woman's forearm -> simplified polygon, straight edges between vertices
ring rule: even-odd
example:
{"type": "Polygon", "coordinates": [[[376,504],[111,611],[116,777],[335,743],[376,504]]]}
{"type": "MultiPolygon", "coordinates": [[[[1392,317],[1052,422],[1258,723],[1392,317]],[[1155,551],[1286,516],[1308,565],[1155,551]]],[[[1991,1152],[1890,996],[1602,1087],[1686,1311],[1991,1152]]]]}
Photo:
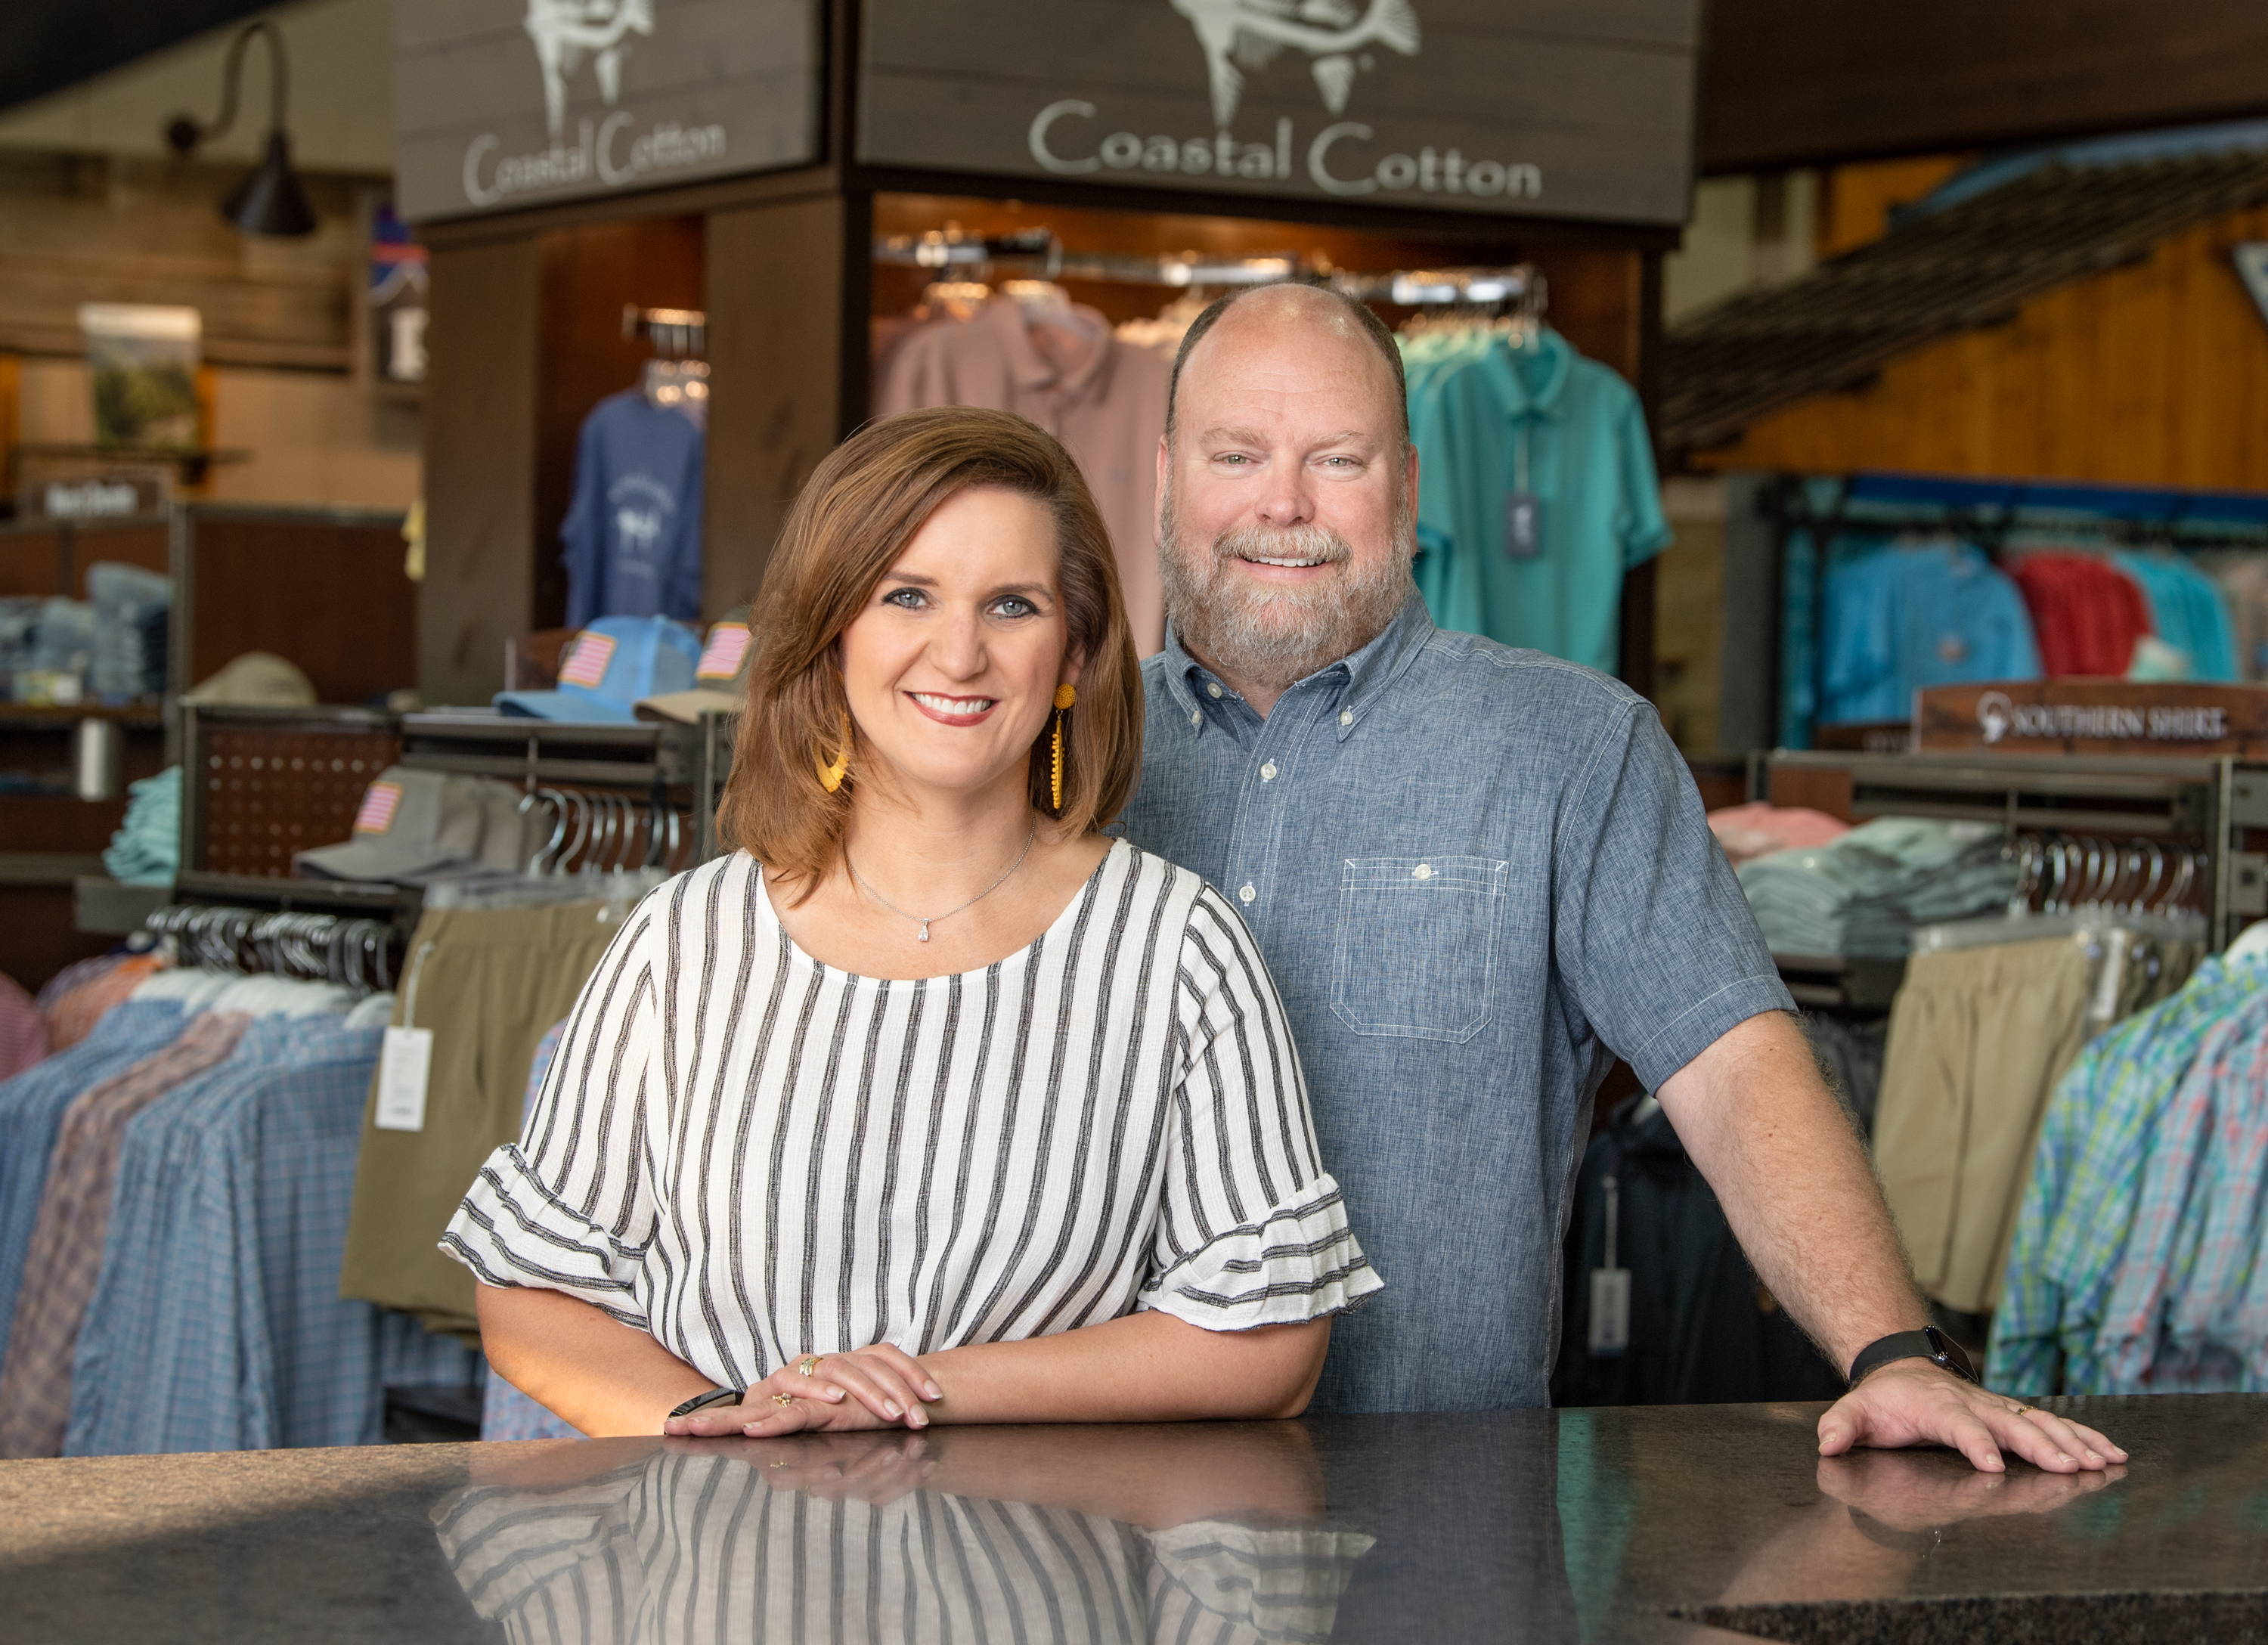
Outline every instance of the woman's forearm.
{"type": "Polygon", "coordinates": [[[1026,1340],[968,1346],[921,1356],[920,1362],[945,1394],[925,1409],[932,1420],[941,1422],[1158,1421],[1290,1417],[1303,1412],[1319,1377],[1330,1332],[1329,1318],[1234,1331],[1205,1331],[1160,1311],[1149,1310],[1083,1328],[1026,1340]]]}
{"type": "Polygon", "coordinates": [[[484,1351],[496,1373],[583,1432],[591,1435],[659,1435],[666,1413],[679,1403],[713,1386],[710,1379],[671,1353],[645,1331],[625,1326],[593,1305],[553,1290],[482,1286],[476,1287],[476,1309],[484,1351]]]}

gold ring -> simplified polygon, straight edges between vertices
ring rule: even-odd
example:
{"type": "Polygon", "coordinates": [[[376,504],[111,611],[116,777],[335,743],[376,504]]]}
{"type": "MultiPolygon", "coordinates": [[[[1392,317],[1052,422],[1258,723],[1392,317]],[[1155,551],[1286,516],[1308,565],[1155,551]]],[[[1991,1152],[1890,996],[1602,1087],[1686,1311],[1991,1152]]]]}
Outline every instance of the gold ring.
{"type": "Polygon", "coordinates": [[[2013,1413],[2019,1415],[2027,1415],[2034,1413],[2036,1408],[2020,1403],[2012,1407],[2013,1413]]]}
{"type": "Polygon", "coordinates": [[[822,1357],[814,1354],[807,1354],[798,1362],[796,1368],[800,1375],[807,1377],[814,1376],[822,1357]]]}
{"type": "Polygon", "coordinates": [[[773,1403],[784,1406],[791,1406],[798,1402],[795,1396],[784,1393],[776,1393],[770,1397],[773,1403]]]}

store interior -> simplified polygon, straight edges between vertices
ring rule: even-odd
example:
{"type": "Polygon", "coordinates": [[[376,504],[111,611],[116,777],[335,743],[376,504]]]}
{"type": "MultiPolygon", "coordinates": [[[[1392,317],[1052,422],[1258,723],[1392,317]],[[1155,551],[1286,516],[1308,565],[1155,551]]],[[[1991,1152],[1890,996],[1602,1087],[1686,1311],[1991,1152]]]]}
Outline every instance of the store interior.
{"type": "MultiPolygon", "coordinates": [[[[394,198],[394,109],[366,66],[394,50],[385,0],[312,0],[261,14],[289,50],[306,234],[250,232],[215,210],[261,152],[242,128],[188,157],[164,150],[163,115],[214,103],[239,25],[209,30],[0,109],[0,1457],[75,1456],[571,1434],[482,1365],[468,1275],[434,1253],[432,1216],[518,1125],[597,948],[497,1022],[449,1135],[390,1118],[380,1041],[417,1023],[411,975],[441,957],[422,923],[471,908],[518,934],[453,958],[482,986],[558,948],[561,910],[621,911],[666,875],[712,857],[753,600],[789,501],[826,451],[871,417],[926,404],[987,402],[1057,424],[1109,519],[1142,650],[1162,643],[1151,472],[1174,347],[1211,299],[1286,278],[1325,284],[1370,305],[1403,343],[1421,462],[1443,474],[1504,431],[1466,427],[1446,381],[1486,355],[1528,374],[1541,449],[1570,451],[1543,491],[1548,535],[1521,551],[1420,517],[1418,581],[1437,621],[1610,673],[1659,707],[1876,1169],[1940,1326],[2038,1394],[2257,1390],[2268,1358],[2253,1270],[2204,1277],[2182,1258],[2257,1198],[2257,1164],[2197,1147],[2176,1125],[2263,1135],[2268,1085],[2214,1076],[2201,1041],[2257,1033],[2268,860],[2268,109],[2144,110],[2029,135],[1952,125],[1834,144],[1820,135],[1699,154],[1683,218],[1479,210],[863,164],[847,148],[853,70],[830,57],[822,160],[405,218],[394,198]],[[306,1193],[261,1225],[263,1115],[304,1120],[306,1193]],[[253,1304],[172,1304],[172,1249],[225,1252],[253,1304]],[[80,1098],[162,1060],[165,1075],[99,1132],[68,1122],[80,1098]],[[1576,373],[1601,424],[1568,434],[1543,381],[1576,373]],[[141,1366],[144,1400],[105,1404],[100,1364],[141,1366]],[[2166,1309],[2136,1327],[2109,1310],[2154,1277],[2166,1309]],[[53,1254],[73,1239],[105,1252],[98,1272],[59,1280],[53,1254]],[[173,1195],[168,1148],[217,1191],[173,1195]],[[243,1047],[194,1028],[248,1014],[243,1047]],[[2108,1196],[2123,1237],[2087,1237],[2108,1196]]],[[[1620,1064],[1604,1077],[1568,1216],[1560,1404],[1825,1399],[1842,1382],[1761,1286],[1659,1104],[1620,1064]],[[1632,1287],[1620,1331],[1593,1329],[1590,1275],[1620,1267],[1632,1287]]]]}

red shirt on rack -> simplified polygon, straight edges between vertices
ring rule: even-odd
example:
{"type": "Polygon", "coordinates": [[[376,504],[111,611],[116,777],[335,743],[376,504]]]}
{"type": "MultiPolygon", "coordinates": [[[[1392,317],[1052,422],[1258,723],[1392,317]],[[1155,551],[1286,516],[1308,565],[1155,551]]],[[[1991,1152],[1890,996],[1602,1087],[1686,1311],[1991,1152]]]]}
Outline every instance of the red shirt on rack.
{"type": "Polygon", "coordinates": [[[2078,554],[2036,553],[2023,556],[2010,571],[2032,618],[2043,671],[2051,677],[2077,675],[2124,676],[2130,668],[2137,640],[2154,632],[2146,600],[2137,582],[2102,559],[2078,554]]]}

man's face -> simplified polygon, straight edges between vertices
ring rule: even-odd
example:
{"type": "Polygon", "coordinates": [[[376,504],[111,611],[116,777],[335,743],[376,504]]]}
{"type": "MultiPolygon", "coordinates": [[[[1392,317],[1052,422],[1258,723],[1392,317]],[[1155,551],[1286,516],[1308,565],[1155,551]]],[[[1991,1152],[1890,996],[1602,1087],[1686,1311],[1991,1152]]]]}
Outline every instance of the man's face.
{"type": "Polygon", "coordinates": [[[1409,594],[1417,458],[1403,444],[1391,371],[1370,341],[1334,301],[1296,287],[1256,293],[1224,314],[1183,364],[1173,437],[1160,454],[1160,542],[1168,611],[1184,643],[1218,670],[1251,686],[1278,690],[1359,649],[1388,623],[1409,594]]]}

